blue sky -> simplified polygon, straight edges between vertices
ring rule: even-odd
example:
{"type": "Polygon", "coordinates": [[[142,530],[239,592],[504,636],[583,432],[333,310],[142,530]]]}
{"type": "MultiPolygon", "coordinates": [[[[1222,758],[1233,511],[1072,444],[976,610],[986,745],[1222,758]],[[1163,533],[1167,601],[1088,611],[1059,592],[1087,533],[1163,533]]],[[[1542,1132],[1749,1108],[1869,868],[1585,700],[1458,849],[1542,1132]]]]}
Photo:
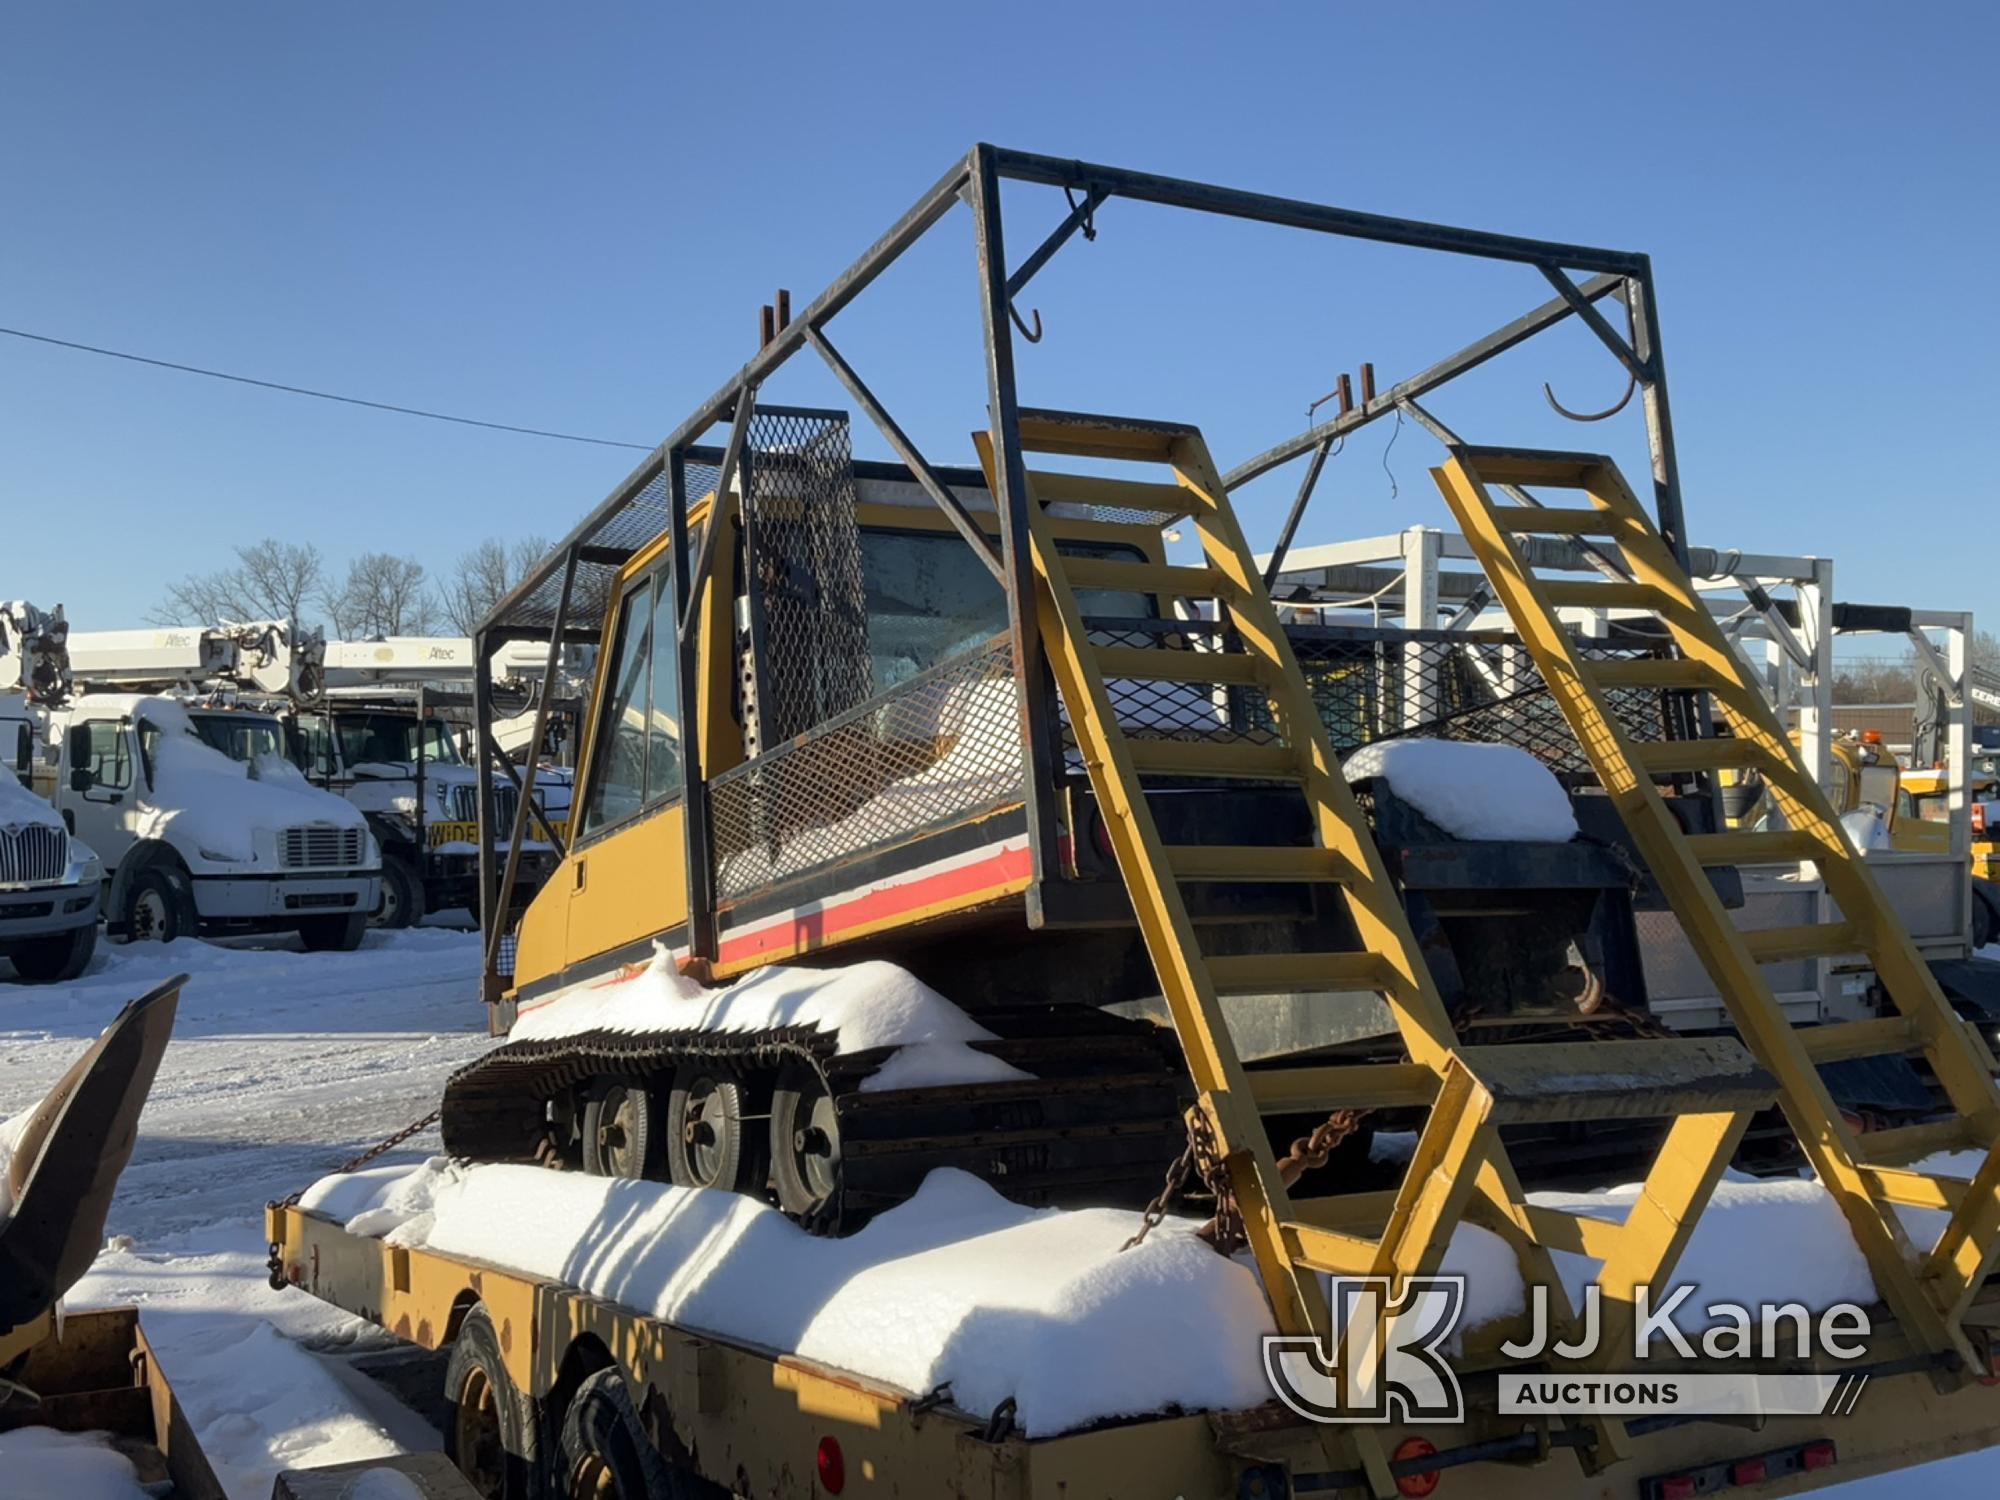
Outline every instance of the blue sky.
{"type": "MultiPolygon", "coordinates": [[[[801,306],[976,139],[1418,217],[1651,253],[1658,279],[1692,535],[1698,543],[1835,556],[1842,596],[1987,611],[1996,498],[1988,451],[1996,412],[1995,12],[1968,3],[1897,14],[1858,5],[1091,5],[982,6],[65,5],[11,7],[0,30],[0,324],[381,400],[652,444],[752,352],[757,305],[783,284],[801,306]]],[[[64,602],[82,629],[140,624],[170,579],[226,561],[228,545],[268,535],[318,542],[336,564],[368,547],[415,554],[439,573],[482,535],[558,534],[626,472],[636,454],[447,426],[225,385],[0,338],[0,596],[64,602]]],[[[1535,273],[1115,204],[1032,287],[1049,336],[1019,357],[1025,401],[1197,420],[1224,466],[1295,430],[1340,371],[1372,358],[1386,384],[1546,298],[1535,273]]],[[[847,354],[935,459],[962,462],[983,412],[968,214],[957,213],[832,329],[847,354]]],[[[1578,409],[1609,404],[1624,384],[1581,329],[1569,328],[1499,363],[1438,411],[1474,441],[1608,447],[1635,468],[1643,451],[1636,416],[1578,429],[1547,413],[1541,380],[1578,409]]],[[[1373,428],[1330,464],[1305,541],[1443,522],[1421,434],[1373,428]]],[[[1063,210],[1053,190],[1021,188],[1006,203],[1017,258],[1063,210]]],[[[1271,537],[1295,470],[1242,496],[1253,541],[1271,537]]],[[[826,402],[835,389],[802,359],[768,398],[826,402]]]]}

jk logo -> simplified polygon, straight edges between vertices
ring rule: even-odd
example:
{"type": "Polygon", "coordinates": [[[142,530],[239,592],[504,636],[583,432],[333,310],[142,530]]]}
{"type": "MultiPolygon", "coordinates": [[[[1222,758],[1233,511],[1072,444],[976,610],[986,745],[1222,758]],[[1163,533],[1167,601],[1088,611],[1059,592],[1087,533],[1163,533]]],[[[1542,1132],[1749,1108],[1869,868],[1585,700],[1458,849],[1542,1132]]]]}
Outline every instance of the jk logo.
{"type": "Polygon", "coordinates": [[[1263,1340],[1264,1371],[1275,1394],[1293,1413],[1322,1423],[1462,1422],[1464,1401],[1455,1374],[1438,1351],[1456,1327],[1465,1305],[1465,1278],[1454,1276],[1412,1277],[1392,1299],[1388,1278],[1338,1279],[1331,1284],[1332,1335],[1326,1346],[1312,1336],[1272,1335],[1263,1340]]]}

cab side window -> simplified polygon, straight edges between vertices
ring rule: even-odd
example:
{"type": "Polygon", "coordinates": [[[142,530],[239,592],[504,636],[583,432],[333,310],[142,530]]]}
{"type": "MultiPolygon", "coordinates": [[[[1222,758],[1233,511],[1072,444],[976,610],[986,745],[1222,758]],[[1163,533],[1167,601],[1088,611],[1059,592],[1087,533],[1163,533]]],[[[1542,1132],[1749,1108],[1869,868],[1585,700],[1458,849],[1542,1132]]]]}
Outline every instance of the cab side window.
{"type": "Polygon", "coordinates": [[[584,811],[583,830],[585,834],[638,813],[644,801],[647,752],[646,721],[652,609],[649,578],[630,589],[622,601],[592,761],[592,786],[584,811]]]}
{"type": "Polygon", "coordinates": [[[100,787],[110,790],[128,790],[132,785],[132,769],[130,743],[120,722],[109,720],[92,720],[88,722],[90,750],[90,768],[93,778],[100,787]]]}

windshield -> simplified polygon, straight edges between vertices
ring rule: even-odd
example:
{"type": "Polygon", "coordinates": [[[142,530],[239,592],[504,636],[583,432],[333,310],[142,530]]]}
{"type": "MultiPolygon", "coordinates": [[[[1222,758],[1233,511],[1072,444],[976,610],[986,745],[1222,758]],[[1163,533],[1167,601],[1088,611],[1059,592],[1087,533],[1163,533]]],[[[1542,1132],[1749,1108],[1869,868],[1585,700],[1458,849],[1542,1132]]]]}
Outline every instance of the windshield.
{"type": "Polygon", "coordinates": [[[190,715],[196,733],[205,743],[236,761],[247,764],[268,756],[289,759],[281,726],[275,719],[233,712],[190,715]]]}
{"type": "Polygon", "coordinates": [[[368,763],[413,763],[418,759],[421,740],[422,758],[431,763],[459,764],[456,744],[443,723],[436,720],[419,721],[414,714],[383,712],[336,713],[333,725],[344,765],[349,768],[368,763]]]}
{"type": "MultiPolygon", "coordinates": [[[[861,538],[868,613],[868,641],[874,690],[881,692],[1007,629],[1006,597],[996,581],[957,533],[863,530],[861,538]]],[[[1132,593],[1080,588],[1077,599],[1086,616],[1149,617],[1156,612],[1149,597],[1132,593]]],[[[1129,545],[1060,539],[1057,547],[1066,555],[1144,561],[1144,554],[1129,545]]]]}

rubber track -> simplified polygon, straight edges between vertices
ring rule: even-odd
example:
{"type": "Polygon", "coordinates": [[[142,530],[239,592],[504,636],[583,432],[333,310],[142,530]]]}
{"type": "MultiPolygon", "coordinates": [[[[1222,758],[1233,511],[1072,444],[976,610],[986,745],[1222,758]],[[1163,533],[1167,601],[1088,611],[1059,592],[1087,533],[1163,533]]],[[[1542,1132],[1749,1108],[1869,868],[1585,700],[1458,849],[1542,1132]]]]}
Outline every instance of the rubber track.
{"type": "Polygon", "coordinates": [[[1149,1200],[1185,1141],[1181,1115],[1189,1091],[1172,1035],[1091,1012],[1086,1018],[1056,1010],[1039,1017],[1044,1033],[975,1045],[1035,1075],[1024,1081],[866,1092],[859,1087],[892,1050],[838,1054],[832,1036],[807,1026],[751,1032],[680,1031],[638,1034],[598,1031],[557,1039],[508,1043],[452,1075],[444,1089],[441,1128],[446,1152],[477,1161],[546,1161],[552,1156],[546,1105],[599,1078],[641,1079],[664,1093],[671,1072],[683,1061],[701,1061],[768,1078],[789,1065],[812,1069],[834,1099],[842,1150],[841,1201],[808,1227],[843,1233],[914,1193],[929,1172],[945,1166],[971,1171],[1016,1201],[1037,1205],[1139,1207],[1149,1200]]]}

